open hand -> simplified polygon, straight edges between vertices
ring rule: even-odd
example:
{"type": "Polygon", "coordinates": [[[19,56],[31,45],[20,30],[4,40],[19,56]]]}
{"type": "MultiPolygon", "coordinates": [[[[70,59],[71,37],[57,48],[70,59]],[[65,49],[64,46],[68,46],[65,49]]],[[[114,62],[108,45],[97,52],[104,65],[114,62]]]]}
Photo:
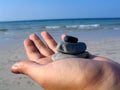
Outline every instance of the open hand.
{"type": "Polygon", "coordinates": [[[54,39],[52,38],[48,32],[42,32],[41,34],[45,42],[44,44],[41,39],[37,36],[35,34],[31,34],[29,38],[24,41],[24,44],[27,55],[29,59],[28,60],[15,63],[12,67],[12,72],[18,74],[24,74],[28,76],[34,80],[42,87],[46,90],[119,90],[120,86],[120,65],[117,63],[116,63],[109,59],[102,57],[91,55],[90,59],[76,58],[71,58],[55,61],[53,62],[51,58],[51,55],[55,53],[56,43],[54,39]]]}

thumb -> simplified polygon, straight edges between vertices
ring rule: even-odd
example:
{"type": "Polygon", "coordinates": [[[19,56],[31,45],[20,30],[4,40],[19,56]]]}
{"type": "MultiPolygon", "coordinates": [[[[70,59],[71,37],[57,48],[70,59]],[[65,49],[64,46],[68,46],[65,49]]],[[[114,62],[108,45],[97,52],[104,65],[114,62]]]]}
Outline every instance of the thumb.
{"type": "Polygon", "coordinates": [[[44,76],[43,73],[44,70],[42,68],[43,65],[41,65],[35,62],[31,61],[21,61],[16,63],[12,66],[11,71],[12,72],[16,74],[24,74],[28,76],[35,81],[40,84],[42,83],[42,78],[43,80],[42,76],[44,76]]]}

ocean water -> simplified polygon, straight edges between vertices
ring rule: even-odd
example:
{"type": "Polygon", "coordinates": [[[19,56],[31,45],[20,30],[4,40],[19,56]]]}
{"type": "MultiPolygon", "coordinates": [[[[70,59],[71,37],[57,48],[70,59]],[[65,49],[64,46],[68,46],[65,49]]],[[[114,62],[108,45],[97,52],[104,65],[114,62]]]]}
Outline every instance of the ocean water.
{"type": "Polygon", "coordinates": [[[60,37],[62,33],[69,34],[75,36],[76,36],[82,39],[97,38],[115,37],[119,37],[120,35],[120,18],[85,18],[83,19],[66,19],[42,20],[37,20],[19,21],[14,21],[4,22],[0,22],[0,44],[5,43],[9,43],[13,41],[17,42],[22,41],[32,33],[35,33],[39,35],[40,32],[43,31],[47,31],[51,33],[55,38],[55,39],[59,40],[60,37]]]}

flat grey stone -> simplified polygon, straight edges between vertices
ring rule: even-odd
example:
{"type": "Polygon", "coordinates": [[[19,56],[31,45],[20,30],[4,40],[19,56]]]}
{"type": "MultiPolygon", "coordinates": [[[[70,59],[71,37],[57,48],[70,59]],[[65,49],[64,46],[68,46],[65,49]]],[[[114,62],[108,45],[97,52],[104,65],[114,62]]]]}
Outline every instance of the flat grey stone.
{"type": "Polygon", "coordinates": [[[57,53],[52,56],[52,60],[59,60],[69,58],[86,58],[90,55],[89,54],[88,52],[81,53],[83,54],[74,55],[66,54],[58,52],[59,53],[57,53]]]}
{"type": "Polygon", "coordinates": [[[85,51],[86,49],[86,44],[82,42],[75,43],[71,43],[62,41],[59,43],[58,42],[57,48],[56,48],[58,52],[61,52],[67,54],[74,54],[72,55],[76,54],[79,54],[85,51]]]}

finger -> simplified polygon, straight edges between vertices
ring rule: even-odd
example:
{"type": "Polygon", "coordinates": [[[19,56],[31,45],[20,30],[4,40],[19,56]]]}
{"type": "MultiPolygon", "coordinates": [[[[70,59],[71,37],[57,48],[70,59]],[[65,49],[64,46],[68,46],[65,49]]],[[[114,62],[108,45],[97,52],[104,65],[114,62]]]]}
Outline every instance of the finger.
{"type": "Polygon", "coordinates": [[[44,57],[42,55],[36,47],[33,42],[29,39],[25,39],[24,42],[24,47],[26,51],[27,57],[28,55],[29,60],[37,60],[42,57],[44,57]]]}
{"type": "Polygon", "coordinates": [[[44,75],[43,71],[42,66],[44,66],[37,63],[30,61],[20,61],[22,62],[18,62],[13,65],[11,69],[11,73],[12,72],[16,74],[24,74],[30,77],[30,78],[34,80],[40,84],[42,83],[42,80],[44,76],[43,73],[44,75]]]}
{"type": "Polygon", "coordinates": [[[49,49],[46,47],[46,46],[39,37],[35,34],[31,34],[29,37],[34,43],[37,48],[42,55],[44,56],[48,56],[54,53],[49,49]]]}
{"type": "Polygon", "coordinates": [[[62,40],[64,41],[65,36],[68,36],[65,34],[64,33],[61,37],[62,40]]]}
{"type": "Polygon", "coordinates": [[[50,49],[55,52],[56,50],[57,43],[56,42],[48,32],[44,31],[40,33],[42,34],[41,35],[50,49]]]}

